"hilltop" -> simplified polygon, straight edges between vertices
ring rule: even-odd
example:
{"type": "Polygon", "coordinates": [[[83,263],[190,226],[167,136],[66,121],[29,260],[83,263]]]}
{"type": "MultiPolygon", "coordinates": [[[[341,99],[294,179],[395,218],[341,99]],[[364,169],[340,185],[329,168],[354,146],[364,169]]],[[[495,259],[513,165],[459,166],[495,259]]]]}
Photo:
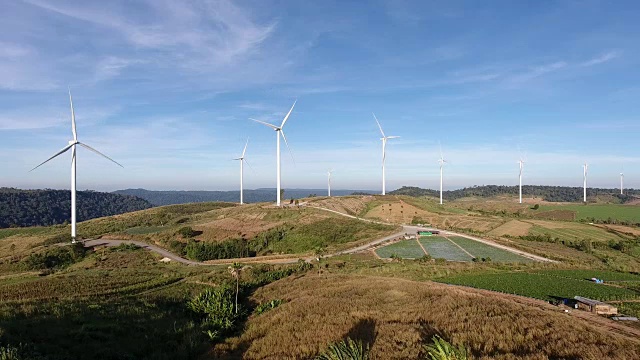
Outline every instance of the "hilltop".
{"type": "MultiPolygon", "coordinates": [[[[21,227],[28,226],[46,226],[64,223],[70,221],[70,194],[68,190],[24,190],[12,188],[0,188],[0,228],[15,226],[21,227]]],[[[147,201],[135,196],[89,191],[78,191],[77,196],[77,217],[79,222],[91,219],[151,208],[153,206],[147,201]]]]}

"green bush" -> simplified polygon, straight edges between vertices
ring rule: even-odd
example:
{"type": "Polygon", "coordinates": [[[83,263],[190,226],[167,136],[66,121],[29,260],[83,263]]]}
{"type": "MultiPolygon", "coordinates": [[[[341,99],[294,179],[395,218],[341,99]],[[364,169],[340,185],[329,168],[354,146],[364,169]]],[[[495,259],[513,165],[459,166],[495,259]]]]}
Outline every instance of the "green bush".
{"type": "Polygon", "coordinates": [[[434,360],[463,360],[472,359],[468,349],[462,345],[456,346],[441,338],[441,337],[437,335],[432,338],[434,343],[425,347],[426,353],[425,359],[434,360]]]}
{"type": "Polygon", "coordinates": [[[208,289],[193,298],[188,302],[187,307],[196,314],[202,317],[201,325],[210,338],[213,339],[219,336],[232,332],[235,328],[237,320],[241,313],[236,314],[234,307],[234,291],[229,285],[223,285],[219,287],[208,289]]]}
{"type": "Polygon", "coordinates": [[[269,301],[258,305],[255,310],[255,313],[259,315],[270,310],[274,309],[283,303],[283,300],[279,299],[275,299],[270,301],[269,301]]]}
{"type": "Polygon", "coordinates": [[[188,226],[180,228],[176,233],[184,238],[192,238],[197,235],[197,232],[193,230],[194,229],[188,226]]]}
{"type": "Polygon", "coordinates": [[[369,346],[361,341],[359,340],[353,340],[350,338],[345,339],[329,345],[326,351],[316,357],[316,360],[369,360],[369,346]]]}
{"type": "Polygon", "coordinates": [[[250,250],[248,241],[244,239],[230,239],[220,242],[202,242],[190,241],[184,248],[184,254],[189,258],[195,260],[202,261],[218,259],[229,259],[255,256],[255,251],[250,250]]]}
{"type": "Polygon", "coordinates": [[[80,242],[69,246],[57,246],[42,252],[29,255],[23,262],[23,263],[27,268],[32,270],[55,269],[60,269],[82,260],[84,258],[86,250],[80,242]]]}

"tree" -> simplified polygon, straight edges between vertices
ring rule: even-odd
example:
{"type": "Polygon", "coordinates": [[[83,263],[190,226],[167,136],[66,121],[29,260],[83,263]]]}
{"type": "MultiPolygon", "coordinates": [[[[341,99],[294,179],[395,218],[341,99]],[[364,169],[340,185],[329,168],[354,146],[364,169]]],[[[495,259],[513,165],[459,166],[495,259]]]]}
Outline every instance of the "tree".
{"type": "Polygon", "coordinates": [[[233,265],[228,267],[229,270],[232,276],[232,277],[236,279],[236,283],[235,304],[235,312],[237,315],[238,311],[238,303],[239,285],[239,281],[241,274],[245,269],[250,268],[247,266],[243,266],[239,263],[235,262],[237,263],[233,263],[233,265]]]}

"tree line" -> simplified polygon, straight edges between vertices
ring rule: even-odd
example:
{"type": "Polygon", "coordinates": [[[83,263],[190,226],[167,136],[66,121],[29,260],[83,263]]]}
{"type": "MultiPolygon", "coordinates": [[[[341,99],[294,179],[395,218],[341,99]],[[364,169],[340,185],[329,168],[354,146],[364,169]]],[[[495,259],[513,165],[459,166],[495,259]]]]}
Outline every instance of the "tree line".
{"type": "MultiPolygon", "coordinates": [[[[577,187],[549,186],[533,185],[522,185],[523,195],[539,197],[546,201],[553,202],[583,202],[583,187],[577,187]]],[[[443,198],[450,200],[454,200],[466,197],[492,197],[502,195],[518,195],[519,190],[518,186],[484,185],[480,186],[468,187],[460,189],[443,191],[443,198]]],[[[625,194],[621,195],[618,189],[587,188],[587,197],[610,196],[617,199],[621,204],[632,200],[640,195],[640,190],[636,189],[625,189],[625,194]]],[[[393,195],[405,195],[417,197],[424,196],[439,197],[439,190],[425,189],[417,187],[404,186],[389,193],[393,195]]]]}
{"type": "MultiPolygon", "coordinates": [[[[69,190],[24,190],[12,188],[0,188],[0,228],[14,227],[45,226],[65,223],[70,221],[70,209],[71,203],[69,190]]],[[[146,200],[133,196],[91,191],[78,191],[77,196],[77,221],[83,221],[95,218],[114,215],[151,208],[151,204],[146,200]]]]}

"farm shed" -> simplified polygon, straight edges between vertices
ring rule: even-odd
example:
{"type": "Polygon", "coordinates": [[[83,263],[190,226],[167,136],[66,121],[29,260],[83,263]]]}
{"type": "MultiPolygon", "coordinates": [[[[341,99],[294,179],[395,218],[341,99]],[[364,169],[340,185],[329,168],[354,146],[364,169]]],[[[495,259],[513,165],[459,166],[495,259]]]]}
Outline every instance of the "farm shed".
{"type": "Polygon", "coordinates": [[[575,296],[574,298],[577,302],[578,308],[587,311],[602,315],[613,315],[617,314],[617,309],[615,306],[595,300],[586,298],[579,296],[575,296]]]}

